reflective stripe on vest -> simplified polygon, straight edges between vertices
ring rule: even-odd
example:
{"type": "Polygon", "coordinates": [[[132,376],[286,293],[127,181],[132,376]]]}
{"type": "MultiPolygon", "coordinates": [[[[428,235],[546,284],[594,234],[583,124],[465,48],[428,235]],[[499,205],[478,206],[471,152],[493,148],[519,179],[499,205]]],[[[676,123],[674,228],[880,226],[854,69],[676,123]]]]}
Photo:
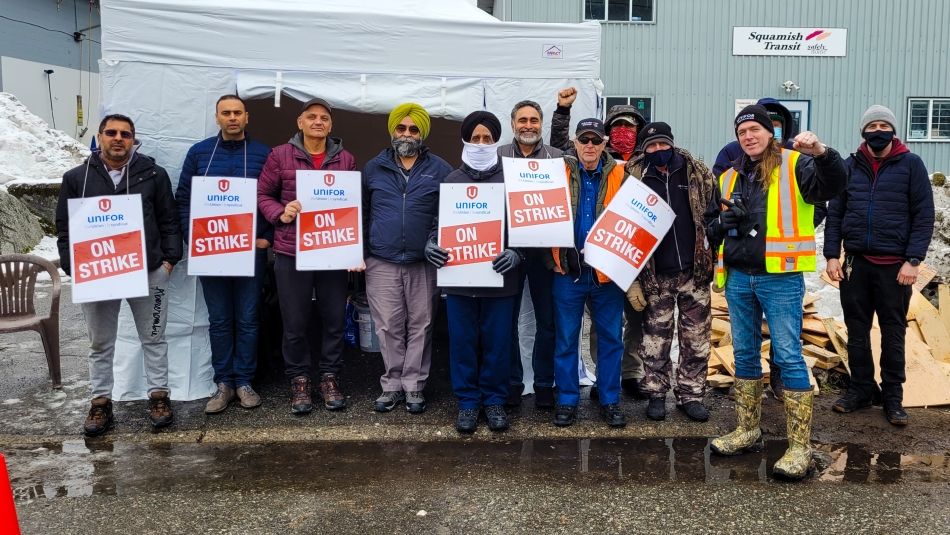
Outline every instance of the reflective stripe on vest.
{"type": "MultiPolygon", "coordinates": [[[[782,149],[782,161],[780,166],[773,171],[767,196],[765,250],[765,266],[768,273],[815,271],[817,267],[816,250],[814,235],[814,206],[805,202],[800,193],[795,171],[800,152],[782,149]]],[[[723,198],[730,199],[739,174],[734,168],[729,168],[719,176],[720,188],[723,198]]],[[[717,288],[724,288],[726,280],[726,270],[724,264],[724,240],[720,245],[715,275],[717,288]]]]}

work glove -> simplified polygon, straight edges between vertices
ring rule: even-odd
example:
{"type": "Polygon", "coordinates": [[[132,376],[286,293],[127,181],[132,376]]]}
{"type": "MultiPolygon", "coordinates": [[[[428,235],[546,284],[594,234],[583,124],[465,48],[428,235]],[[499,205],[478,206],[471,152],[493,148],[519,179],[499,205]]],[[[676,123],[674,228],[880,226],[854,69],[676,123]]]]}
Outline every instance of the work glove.
{"type": "Polygon", "coordinates": [[[431,238],[426,244],[424,251],[425,259],[437,268],[442,268],[448,260],[449,254],[447,250],[443,249],[439,246],[434,238],[431,238]]]}
{"type": "Polygon", "coordinates": [[[492,262],[492,267],[495,272],[503,275],[515,269],[521,264],[522,260],[521,255],[516,251],[512,249],[504,249],[492,262]]]}
{"type": "Polygon", "coordinates": [[[726,231],[737,229],[743,221],[747,219],[748,215],[748,211],[741,199],[736,199],[735,202],[723,198],[719,201],[728,208],[720,213],[720,224],[722,229],[726,231]]]}
{"type": "Polygon", "coordinates": [[[639,281],[634,281],[626,293],[627,299],[635,311],[643,311],[647,305],[647,302],[643,292],[642,286],[639,281]]]}

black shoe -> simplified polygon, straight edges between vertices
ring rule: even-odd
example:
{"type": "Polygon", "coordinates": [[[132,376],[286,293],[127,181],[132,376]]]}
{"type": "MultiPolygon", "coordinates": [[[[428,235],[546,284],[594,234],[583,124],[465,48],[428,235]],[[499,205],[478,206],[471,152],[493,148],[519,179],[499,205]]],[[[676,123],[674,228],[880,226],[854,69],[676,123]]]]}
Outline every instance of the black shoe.
{"type": "Polygon", "coordinates": [[[621,380],[621,388],[624,393],[636,400],[645,400],[650,397],[642,390],[642,379],[629,378],[621,380]]]}
{"type": "Polygon", "coordinates": [[[478,415],[478,410],[474,409],[462,409],[459,410],[455,426],[457,431],[461,433],[471,433],[476,432],[478,415]]]}
{"type": "Polygon", "coordinates": [[[849,389],[841,398],[836,401],[832,407],[833,410],[840,413],[849,413],[860,409],[867,408],[872,406],[872,399],[860,394],[855,389],[849,389]]]}
{"type": "Polygon", "coordinates": [[[517,385],[509,385],[509,391],[508,396],[505,403],[505,406],[510,407],[517,407],[521,405],[522,399],[521,399],[524,387],[521,383],[517,385]]]}
{"type": "Polygon", "coordinates": [[[610,427],[619,428],[625,427],[627,422],[626,418],[621,409],[619,404],[609,404],[607,405],[602,405],[600,410],[602,418],[610,427]]]}
{"type": "Polygon", "coordinates": [[[589,395],[590,399],[595,401],[599,400],[599,390],[596,384],[590,387],[589,395]]]}
{"type": "Polygon", "coordinates": [[[909,417],[903,408],[900,400],[886,400],[884,403],[884,414],[889,423],[893,425],[902,427],[908,425],[909,421],[909,417]]]}
{"type": "Polygon", "coordinates": [[[553,421],[554,425],[561,427],[566,427],[574,424],[576,416],[577,407],[572,405],[556,405],[553,421]]]}
{"type": "Polygon", "coordinates": [[[666,414],[665,398],[650,398],[646,411],[646,416],[650,419],[656,421],[661,421],[665,420],[666,414]]]}
{"type": "Polygon", "coordinates": [[[700,422],[706,422],[709,418],[709,413],[705,406],[700,401],[689,401],[681,405],[676,406],[687,415],[692,420],[700,422]]]}
{"type": "Polygon", "coordinates": [[[485,407],[484,411],[488,424],[489,429],[496,432],[508,429],[509,425],[508,417],[503,406],[499,405],[491,405],[485,407]]]}
{"type": "Polygon", "coordinates": [[[534,387],[535,393],[535,407],[539,409],[552,409],[555,405],[554,387],[536,386],[534,387]]]}

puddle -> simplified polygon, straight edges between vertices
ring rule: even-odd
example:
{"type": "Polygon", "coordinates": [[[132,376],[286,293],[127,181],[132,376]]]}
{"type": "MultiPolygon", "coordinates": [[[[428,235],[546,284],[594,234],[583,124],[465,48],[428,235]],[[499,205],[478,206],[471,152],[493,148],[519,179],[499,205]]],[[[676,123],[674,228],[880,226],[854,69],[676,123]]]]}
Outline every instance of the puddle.
{"type": "MultiPolygon", "coordinates": [[[[329,442],[253,444],[134,444],[92,440],[78,440],[4,451],[16,501],[99,495],[132,495],[144,492],[190,492],[256,489],[331,490],[370,485],[403,484],[408,480],[433,482],[460,479],[474,473],[489,473],[522,481],[553,481],[616,484],[657,484],[677,481],[712,485],[771,482],[771,466],[784,453],[786,441],[767,441],[762,451],[734,457],[720,457],[710,453],[707,437],[695,438],[613,440],[602,439],[513,441],[506,443],[463,441],[425,443],[329,442]]],[[[893,452],[872,452],[854,444],[815,445],[817,470],[811,479],[812,484],[891,484],[901,482],[950,482],[950,454],[910,455],[893,452]]]]}

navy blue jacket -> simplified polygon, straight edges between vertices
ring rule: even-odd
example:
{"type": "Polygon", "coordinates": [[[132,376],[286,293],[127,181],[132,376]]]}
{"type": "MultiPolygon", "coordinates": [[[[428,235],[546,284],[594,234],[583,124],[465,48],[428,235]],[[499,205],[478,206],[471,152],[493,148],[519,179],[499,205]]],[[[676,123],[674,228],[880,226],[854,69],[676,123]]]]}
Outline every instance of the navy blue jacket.
{"type": "Polygon", "coordinates": [[[440,184],[453,169],[447,162],[430,152],[428,148],[422,147],[418,158],[408,173],[408,182],[392,148],[385,149],[365,165],[362,175],[364,231],[369,254],[393,263],[406,264],[424,260],[424,249],[430,232],[435,228],[438,209],[440,184]]]}
{"type": "MultiPolygon", "coordinates": [[[[238,141],[223,140],[219,134],[194,144],[188,151],[183,164],[175,196],[184,240],[189,241],[191,188],[193,176],[212,176],[250,178],[258,179],[267,157],[271,150],[266,144],[248,138],[238,141]]],[[[258,212],[256,234],[258,238],[273,243],[274,230],[268,221],[258,212]]]]}
{"type": "Polygon", "coordinates": [[[876,255],[893,255],[924,260],[933,234],[935,215],[932,187],[924,164],[918,156],[908,151],[886,158],[881,164],[875,181],[868,157],[860,149],[844,162],[849,171],[849,178],[846,190],[831,201],[826,224],[823,254],[827,258],[839,258],[842,241],[847,254],[876,255]]]}

